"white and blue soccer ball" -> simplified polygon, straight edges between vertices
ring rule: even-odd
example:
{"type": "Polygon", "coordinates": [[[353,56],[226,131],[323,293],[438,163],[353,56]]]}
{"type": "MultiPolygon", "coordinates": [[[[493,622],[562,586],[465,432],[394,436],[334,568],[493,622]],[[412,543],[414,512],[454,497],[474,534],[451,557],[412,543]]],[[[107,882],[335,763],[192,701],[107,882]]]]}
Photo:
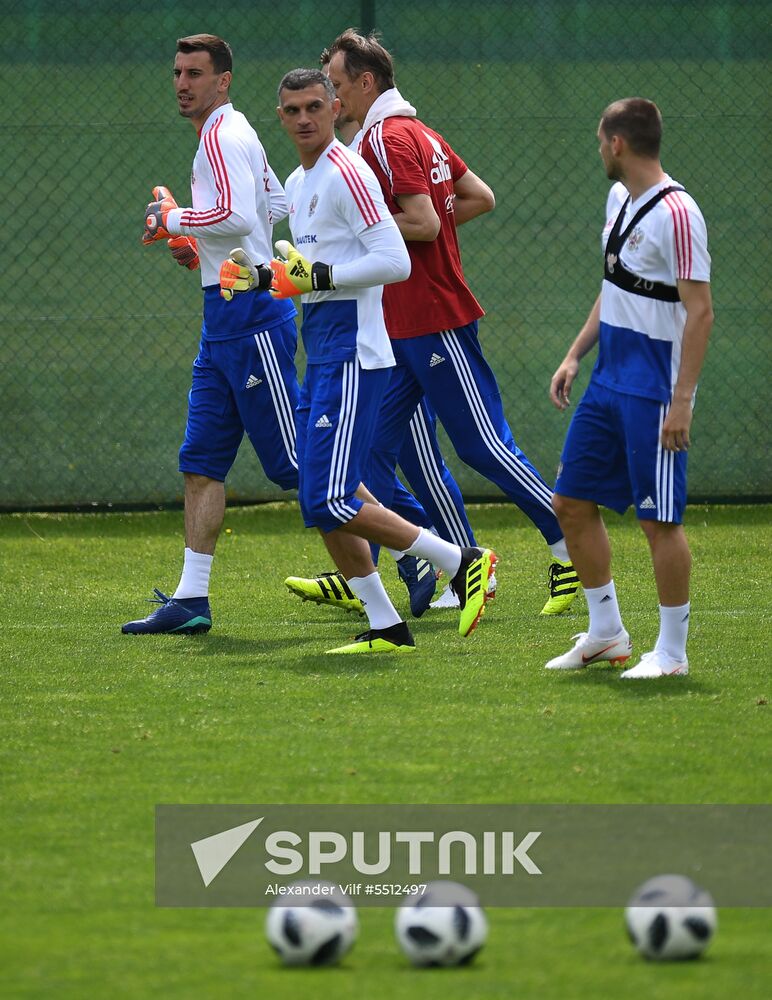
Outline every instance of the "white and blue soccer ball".
{"type": "Polygon", "coordinates": [[[650,960],[679,960],[696,958],[704,951],[714,934],[717,926],[717,915],[713,900],[709,893],[683,875],[662,875],[648,880],[635,891],[625,911],[625,922],[630,939],[640,954],[650,960]]]}
{"type": "Polygon", "coordinates": [[[465,886],[451,881],[437,881],[428,884],[424,893],[409,898],[396,914],[395,929],[398,944],[405,955],[415,966],[455,966],[468,964],[482,948],[488,936],[487,920],[475,894],[465,886]]]}
{"type": "Polygon", "coordinates": [[[289,966],[322,966],[336,964],[351,950],[358,932],[358,921],[356,911],[350,900],[336,885],[323,882],[297,882],[292,887],[309,887],[309,892],[290,902],[277,903],[268,910],[265,929],[268,941],[283,963],[289,966]],[[325,893],[310,894],[314,886],[327,888],[325,893]]]}

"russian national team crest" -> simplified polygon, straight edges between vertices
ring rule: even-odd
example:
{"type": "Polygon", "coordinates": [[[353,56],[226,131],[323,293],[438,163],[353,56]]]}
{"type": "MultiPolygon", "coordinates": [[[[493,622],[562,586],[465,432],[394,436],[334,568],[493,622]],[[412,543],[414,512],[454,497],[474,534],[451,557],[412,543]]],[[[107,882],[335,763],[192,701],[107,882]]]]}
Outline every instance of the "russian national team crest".
{"type": "Polygon", "coordinates": [[[312,198],[309,205],[308,214],[309,218],[313,215],[318,204],[318,194],[315,193],[312,198]]]}

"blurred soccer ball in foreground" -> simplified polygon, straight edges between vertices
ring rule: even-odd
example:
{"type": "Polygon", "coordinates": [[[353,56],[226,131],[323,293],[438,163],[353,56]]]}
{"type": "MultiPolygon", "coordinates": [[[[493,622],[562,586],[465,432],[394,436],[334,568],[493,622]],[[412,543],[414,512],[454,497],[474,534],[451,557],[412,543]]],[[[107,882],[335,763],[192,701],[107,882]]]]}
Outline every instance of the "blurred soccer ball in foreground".
{"type": "Polygon", "coordinates": [[[449,880],[429,883],[424,894],[411,897],[397,912],[395,924],[396,936],[401,949],[415,966],[455,966],[469,963],[485,943],[488,931],[487,921],[475,894],[464,886],[449,880]]]}
{"type": "Polygon", "coordinates": [[[276,904],[269,910],[266,920],[266,937],[285,965],[305,965],[318,966],[335,964],[350,950],[356,938],[358,927],[356,911],[348,898],[333,883],[317,882],[296,882],[292,887],[326,887],[329,892],[285,897],[286,902],[276,904]]]}
{"type": "Polygon", "coordinates": [[[648,959],[671,960],[696,958],[702,953],[714,934],[717,924],[717,916],[712,897],[689,878],[677,875],[663,875],[648,880],[635,891],[625,911],[625,920],[629,936],[639,953],[648,959]]]}

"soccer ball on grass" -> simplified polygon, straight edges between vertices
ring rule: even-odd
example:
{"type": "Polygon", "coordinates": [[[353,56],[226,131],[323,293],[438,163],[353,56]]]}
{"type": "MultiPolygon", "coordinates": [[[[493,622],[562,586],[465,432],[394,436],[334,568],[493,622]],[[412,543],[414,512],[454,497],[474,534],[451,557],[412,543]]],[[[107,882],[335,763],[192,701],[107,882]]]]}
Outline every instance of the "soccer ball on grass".
{"type": "Polygon", "coordinates": [[[648,880],[635,891],[625,911],[625,922],[630,939],[641,955],[653,960],[675,960],[696,958],[703,952],[714,934],[717,924],[717,916],[712,897],[689,878],[677,875],[662,875],[648,880]]]}
{"type": "Polygon", "coordinates": [[[448,881],[436,881],[428,884],[424,893],[410,898],[397,912],[395,926],[397,940],[404,953],[415,966],[453,966],[469,964],[485,943],[488,931],[487,920],[475,894],[463,885],[448,881]]]}
{"type": "Polygon", "coordinates": [[[297,882],[293,887],[308,887],[308,891],[291,902],[277,903],[268,911],[265,930],[268,941],[285,965],[297,966],[302,965],[319,966],[336,964],[351,949],[357,936],[358,926],[356,911],[347,896],[331,883],[297,882]],[[312,894],[313,887],[325,887],[326,891],[312,894]]]}

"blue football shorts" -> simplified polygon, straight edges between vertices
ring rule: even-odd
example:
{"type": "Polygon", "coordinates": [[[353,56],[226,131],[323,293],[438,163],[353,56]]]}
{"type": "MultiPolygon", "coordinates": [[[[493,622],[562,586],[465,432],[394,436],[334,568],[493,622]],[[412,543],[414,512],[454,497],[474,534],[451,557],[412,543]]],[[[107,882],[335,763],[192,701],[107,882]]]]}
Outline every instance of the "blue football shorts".
{"type": "Polygon", "coordinates": [[[340,527],[355,517],[363,503],[354,494],[364,475],[371,448],[376,421],[391,369],[364,370],[355,359],[307,365],[296,415],[299,480],[299,502],[305,525],[328,532],[340,527]]]}
{"type": "Polygon", "coordinates": [[[575,412],[566,437],[554,492],[568,497],[593,501],[623,514],[632,503],[639,519],[681,524],[686,501],[687,453],[666,451],[661,444],[662,427],[669,405],[658,401],[614,391],[591,381],[575,412]]]}
{"type": "Polygon", "coordinates": [[[297,332],[294,320],[287,320],[267,330],[228,340],[202,340],[194,363],[185,436],[179,455],[180,472],[198,474],[223,482],[235,460],[245,430],[268,479],[286,490],[296,488],[298,484],[294,415],[299,393],[295,364],[297,332]]]}

